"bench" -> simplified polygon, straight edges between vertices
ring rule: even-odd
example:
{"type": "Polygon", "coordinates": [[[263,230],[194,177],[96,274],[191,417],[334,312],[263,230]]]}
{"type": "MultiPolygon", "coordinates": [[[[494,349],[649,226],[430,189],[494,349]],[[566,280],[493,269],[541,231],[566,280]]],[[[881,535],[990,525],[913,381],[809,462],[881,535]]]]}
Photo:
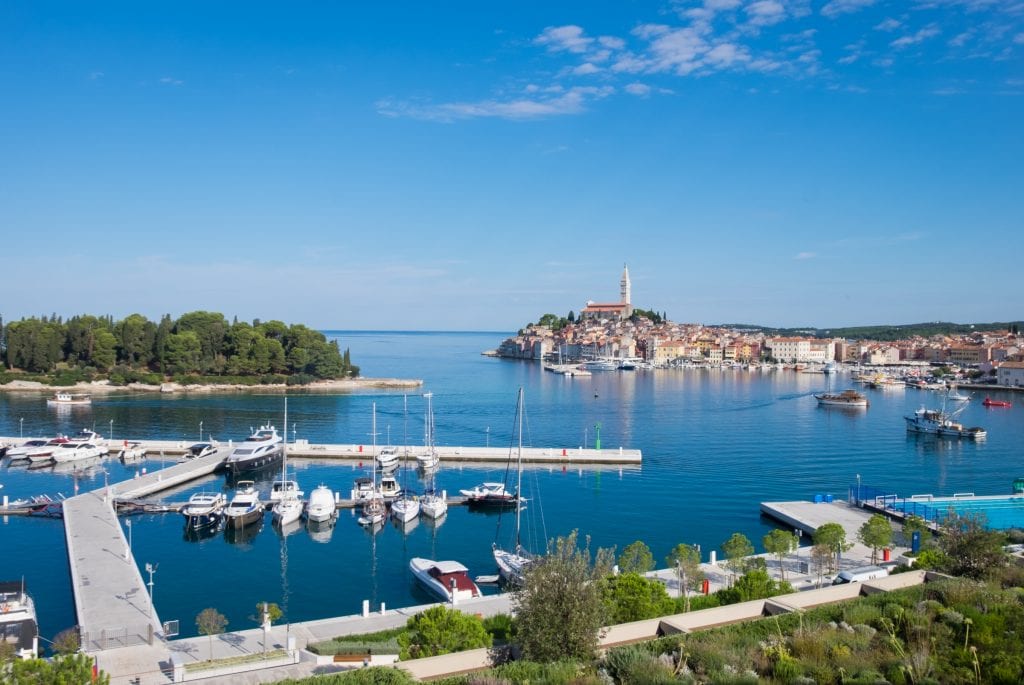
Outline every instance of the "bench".
{"type": "Polygon", "coordinates": [[[335,654],[333,657],[333,663],[361,663],[371,658],[371,654],[335,654]]]}

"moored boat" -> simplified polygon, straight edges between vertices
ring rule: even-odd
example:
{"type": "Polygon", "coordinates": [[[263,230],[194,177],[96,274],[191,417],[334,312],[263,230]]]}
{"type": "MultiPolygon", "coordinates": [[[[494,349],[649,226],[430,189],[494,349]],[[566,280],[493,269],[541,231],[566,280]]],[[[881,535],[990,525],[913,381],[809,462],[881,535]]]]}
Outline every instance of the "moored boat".
{"type": "Polygon", "coordinates": [[[235,494],[224,511],[228,528],[241,528],[262,520],[264,509],[253,481],[238,481],[235,494]]]}
{"type": "Polygon", "coordinates": [[[26,460],[28,452],[34,449],[45,446],[48,441],[44,439],[32,439],[25,442],[21,445],[8,447],[5,456],[12,462],[26,460]]]}
{"type": "Polygon", "coordinates": [[[336,508],[334,494],[328,486],[321,484],[312,491],[306,506],[306,516],[309,521],[318,523],[327,521],[333,518],[336,512],[336,508]]]}
{"type": "Polygon", "coordinates": [[[399,464],[399,457],[398,450],[393,447],[386,447],[381,449],[380,453],[376,457],[377,463],[380,469],[386,471],[394,469],[399,464]]]}
{"type": "Polygon", "coordinates": [[[516,505],[518,498],[515,493],[508,492],[504,483],[492,482],[485,482],[468,489],[459,490],[466,499],[466,503],[471,506],[486,507],[511,507],[516,505]]]}
{"type": "Polygon", "coordinates": [[[33,599],[25,590],[24,581],[1,581],[0,586],[0,641],[12,646],[14,656],[21,659],[34,659],[38,657],[38,623],[33,599]]]}
{"type": "Polygon", "coordinates": [[[186,518],[186,530],[197,531],[218,527],[224,517],[224,508],[227,503],[227,497],[222,493],[212,493],[200,492],[192,495],[186,505],[181,509],[181,513],[186,518]]]}
{"type": "Polygon", "coordinates": [[[855,408],[867,407],[869,404],[868,398],[863,394],[854,390],[846,390],[839,393],[825,393],[815,394],[814,396],[820,406],[857,407],[855,408]]]}
{"type": "Polygon", "coordinates": [[[282,439],[273,425],[264,425],[233,450],[225,462],[225,466],[230,473],[234,475],[276,465],[282,458],[282,439]]]}
{"type": "Polygon", "coordinates": [[[193,444],[186,449],[184,456],[187,459],[195,459],[204,457],[214,453],[218,450],[213,444],[201,442],[193,444]]]}
{"type": "Polygon", "coordinates": [[[99,457],[103,456],[107,451],[105,447],[82,441],[69,441],[62,444],[52,452],[52,458],[55,463],[64,463],[99,457]]]}
{"type": "Polygon", "coordinates": [[[1012,407],[1012,403],[1008,401],[994,400],[989,397],[987,397],[983,400],[982,405],[986,407],[1003,407],[1005,408],[1012,407]]]}
{"type": "Polygon", "coordinates": [[[47,399],[47,406],[83,406],[91,404],[91,396],[88,394],[83,394],[63,392],[56,392],[53,397],[47,399]]]}
{"type": "Polygon", "coordinates": [[[416,578],[427,588],[447,601],[452,603],[481,596],[480,590],[469,576],[467,567],[456,561],[438,561],[415,557],[410,560],[410,569],[416,578]]]}

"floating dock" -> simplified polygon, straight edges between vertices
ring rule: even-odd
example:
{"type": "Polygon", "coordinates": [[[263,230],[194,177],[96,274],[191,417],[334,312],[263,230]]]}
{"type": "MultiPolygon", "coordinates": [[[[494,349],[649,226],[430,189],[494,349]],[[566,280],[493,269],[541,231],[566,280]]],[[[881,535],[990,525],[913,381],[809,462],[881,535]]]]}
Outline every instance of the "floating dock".
{"type": "MultiPolygon", "coordinates": [[[[588,448],[580,446],[522,447],[522,457],[524,463],[593,464],[621,465],[622,464],[642,464],[642,451],[637,449],[629,449],[619,446],[602,449],[588,448]]],[[[288,457],[300,458],[356,460],[369,460],[373,455],[373,446],[364,444],[317,444],[301,439],[288,444],[288,457]]],[[[507,462],[516,452],[506,447],[474,446],[436,446],[436,451],[442,461],[455,462],[507,462]]],[[[191,443],[180,441],[133,439],[109,442],[110,455],[114,457],[125,443],[138,443],[150,458],[160,453],[169,456],[184,455],[191,443]]],[[[394,446],[403,455],[407,449],[410,457],[424,451],[422,445],[394,446]]],[[[224,457],[236,445],[231,441],[225,442],[211,441],[224,457]]],[[[0,443],[19,444],[31,438],[0,437],[0,443]]]]}

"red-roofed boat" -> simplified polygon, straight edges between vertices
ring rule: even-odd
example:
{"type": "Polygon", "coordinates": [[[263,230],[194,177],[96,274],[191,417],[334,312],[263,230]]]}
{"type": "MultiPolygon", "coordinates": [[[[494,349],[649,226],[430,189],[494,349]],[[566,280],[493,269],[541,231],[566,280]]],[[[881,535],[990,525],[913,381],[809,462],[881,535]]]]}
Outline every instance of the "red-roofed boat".
{"type": "Polygon", "coordinates": [[[983,406],[990,407],[1011,407],[1012,403],[1008,401],[993,400],[989,397],[987,397],[982,401],[983,406]]]}
{"type": "Polygon", "coordinates": [[[460,563],[455,561],[438,561],[422,558],[411,558],[409,567],[417,579],[433,592],[449,602],[456,602],[481,596],[481,592],[475,583],[468,577],[468,569],[460,563]]]}

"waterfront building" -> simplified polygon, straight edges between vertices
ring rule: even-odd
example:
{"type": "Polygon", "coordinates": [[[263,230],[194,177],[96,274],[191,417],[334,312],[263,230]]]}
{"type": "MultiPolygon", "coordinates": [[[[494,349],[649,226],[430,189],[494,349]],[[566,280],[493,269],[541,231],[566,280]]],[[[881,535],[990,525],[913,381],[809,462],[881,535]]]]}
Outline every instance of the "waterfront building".
{"type": "Polygon", "coordinates": [[[948,351],[948,362],[961,365],[979,365],[991,361],[991,346],[987,345],[951,345],[948,351]]]}
{"type": "Polygon", "coordinates": [[[1020,361],[1009,361],[1001,364],[997,369],[996,376],[998,385],[1010,387],[1024,387],[1024,362],[1020,361]]]}

